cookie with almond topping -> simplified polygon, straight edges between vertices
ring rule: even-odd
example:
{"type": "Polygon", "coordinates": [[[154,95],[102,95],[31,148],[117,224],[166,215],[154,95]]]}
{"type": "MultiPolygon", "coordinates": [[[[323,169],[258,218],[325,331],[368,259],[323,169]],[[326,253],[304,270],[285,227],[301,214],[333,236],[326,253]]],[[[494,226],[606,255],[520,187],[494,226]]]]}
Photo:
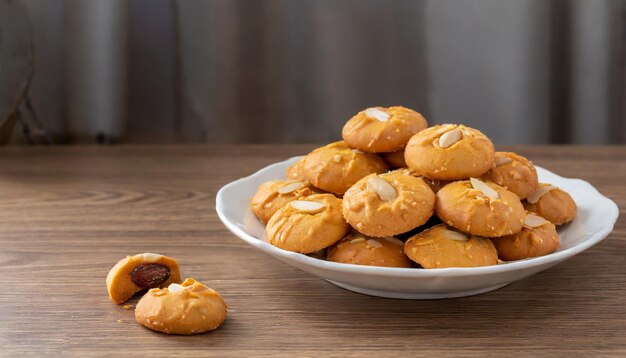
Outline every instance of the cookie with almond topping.
{"type": "Polygon", "coordinates": [[[560,246],[560,240],[555,225],[544,218],[531,212],[527,212],[522,230],[515,234],[491,239],[496,248],[498,255],[501,260],[508,261],[519,260],[534,257],[543,256],[553,252],[560,246]]]}
{"type": "Polygon", "coordinates": [[[412,263],[404,253],[404,243],[396,238],[392,237],[375,238],[366,236],[360,233],[354,231],[327,250],[327,260],[329,261],[350,264],[386,267],[399,267],[408,268],[412,267],[412,263]]]}
{"type": "Polygon", "coordinates": [[[493,144],[484,134],[477,130],[463,125],[450,124],[432,126],[412,136],[405,149],[405,160],[409,168],[417,175],[439,180],[458,180],[481,176],[494,167],[495,150],[493,144]]]}
{"type": "Polygon", "coordinates": [[[427,120],[419,113],[410,109],[400,106],[394,106],[392,107],[374,107],[368,108],[354,115],[344,126],[342,132],[342,136],[345,142],[350,146],[365,152],[376,153],[397,151],[403,148],[414,134],[428,127],[427,120]]]}
{"type": "Polygon", "coordinates": [[[316,187],[328,192],[339,195],[343,195],[352,185],[365,176],[374,173],[381,173],[386,172],[388,168],[384,161],[376,154],[366,153],[352,148],[342,141],[338,141],[316,149],[305,157],[304,164],[304,171],[306,180],[316,187]]]}
{"type": "Polygon", "coordinates": [[[139,301],[135,310],[135,318],[138,323],[152,330],[169,334],[190,335],[203,333],[217,328],[225,321],[227,314],[227,306],[219,293],[192,278],[188,278],[181,284],[173,283],[162,289],[157,288],[149,290],[139,301]]]}
{"type": "Polygon", "coordinates": [[[285,205],[294,200],[314,194],[317,190],[307,183],[295,180],[273,180],[260,185],[251,202],[250,206],[253,213],[263,222],[267,222],[273,214],[285,205]]]}
{"type": "Polygon", "coordinates": [[[275,246],[285,250],[307,254],[311,254],[328,247],[342,239],[350,229],[342,214],[342,200],[331,194],[315,194],[307,197],[292,201],[277,211],[270,219],[266,227],[266,233],[270,243],[275,246]]]}
{"type": "Polygon", "coordinates": [[[434,214],[435,195],[429,186],[420,178],[395,171],[379,175],[372,174],[362,179],[350,188],[344,195],[343,208],[343,214],[347,222],[363,234],[375,237],[391,236],[409,231],[425,223],[434,214]]]}
{"type": "Polygon", "coordinates": [[[525,199],[529,195],[538,187],[538,178],[536,170],[531,161],[524,157],[515,153],[509,152],[496,152],[495,157],[495,166],[480,178],[484,181],[490,181],[506,188],[510,191],[518,195],[521,199],[525,199]]]}
{"type": "Polygon", "coordinates": [[[527,197],[524,206],[527,210],[536,213],[556,225],[561,225],[570,222],[575,218],[577,210],[576,204],[572,197],[566,192],[554,186],[545,183],[541,183],[536,190],[527,197]]]}
{"type": "Polygon", "coordinates": [[[448,184],[439,190],[436,195],[436,212],[438,217],[447,224],[463,232],[484,237],[496,237],[514,234],[521,230],[525,212],[523,205],[517,195],[496,184],[489,182],[484,182],[474,177],[469,180],[459,181],[448,184]]]}
{"type": "Polygon", "coordinates": [[[461,267],[474,267],[494,265],[498,264],[498,254],[491,240],[475,236],[469,236],[453,229],[444,224],[440,224],[416,234],[407,240],[404,246],[404,252],[410,259],[426,269],[438,268],[461,267]]]}

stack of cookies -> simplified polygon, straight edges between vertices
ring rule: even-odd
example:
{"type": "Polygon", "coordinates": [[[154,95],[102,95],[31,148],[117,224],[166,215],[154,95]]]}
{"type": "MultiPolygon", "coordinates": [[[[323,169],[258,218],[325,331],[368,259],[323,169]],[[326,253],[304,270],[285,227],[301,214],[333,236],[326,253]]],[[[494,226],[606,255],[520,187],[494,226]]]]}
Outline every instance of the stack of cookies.
{"type": "Polygon", "coordinates": [[[342,132],[343,140],[315,149],[289,168],[285,179],[262,183],[251,202],[251,210],[266,226],[267,238],[271,244],[282,249],[342,263],[376,266],[436,268],[485,266],[549,254],[559,247],[560,240],[555,226],[570,222],[576,215],[576,204],[568,193],[550,184],[539,183],[535,167],[526,157],[510,152],[496,152],[490,139],[478,130],[458,124],[448,124],[429,127],[423,115],[404,107],[372,107],[359,112],[346,123],[342,132]]]}

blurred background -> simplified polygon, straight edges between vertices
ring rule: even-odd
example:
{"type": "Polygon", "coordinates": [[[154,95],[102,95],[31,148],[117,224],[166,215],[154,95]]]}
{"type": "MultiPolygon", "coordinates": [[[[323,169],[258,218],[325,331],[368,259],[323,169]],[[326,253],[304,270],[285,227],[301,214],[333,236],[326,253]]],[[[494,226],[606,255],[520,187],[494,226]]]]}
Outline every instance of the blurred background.
{"type": "Polygon", "coordinates": [[[594,144],[626,142],[626,0],[410,0],[387,1],[365,0],[208,0],[0,0],[0,144],[48,143],[321,143],[339,139],[342,125],[356,112],[370,106],[404,105],[423,113],[430,123],[461,122],[480,129],[498,143],[563,143],[594,144]]]}

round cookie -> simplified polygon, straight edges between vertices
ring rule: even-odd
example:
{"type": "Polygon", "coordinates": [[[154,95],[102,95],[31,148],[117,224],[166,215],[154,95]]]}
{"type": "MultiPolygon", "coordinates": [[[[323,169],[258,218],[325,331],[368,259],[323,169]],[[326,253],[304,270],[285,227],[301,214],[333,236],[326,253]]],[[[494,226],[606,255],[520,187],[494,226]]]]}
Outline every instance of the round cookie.
{"type": "Polygon", "coordinates": [[[391,236],[406,232],[423,224],[431,217],[434,211],[435,195],[428,185],[421,179],[410,175],[397,172],[391,172],[383,174],[372,174],[360,180],[345,193],[343,203],[343,214],[347,222],[360,232],[368,236],[379,237],[391,236]]]}
{"type": "Polygon", "coordinates": [[[181,282],[181,277],[178,263],[172,258],[158,254],[150,253],[144,253],[132,256],[128,256],[115,264],[109,272],[106,278],[106,283],[109,296],[112,301],[117,304],[123,303],[132,297],[133,295],[142,290],[158,287],[164,287],[172,283],[177,283],[181,282]]]}
{"type": "Polygon", "coordinates": [[[529,212],[524,219],[524,225],[521,231],[515,234],[491,239],[498,252],[498,255],[501,260],[508,261],[517,260],[546,255],[556,250],[560,244],[560,240],[554,224],[539,216],[529,212]]]}
{"type": "Polygon", "coordinates": [[[135,310],[135,318],[138,323],[152,330],[169,334],[189,335],[202,333],[216,329],[224,322],[227,314],[227,306],[222,297],[215,291],[192,278],[188,278],[181,284],[170,284],[167,288],[149,290],[139,301],[135,310]]]}
{"type": "Polygon", "coordinates": [[[409,141],[405,149],[405,160],[408,166],[418,175],[433,179],[444,180],[458,180],[473,177],[479,177],[491,169],[494,164],[495,152],[493,144],[484,134],[477,130],[463,125],[445,124],[428,128],[414,135],[409,141]]]}
{"type": "Polygon", "coordinates": [[[353,232],[337,243],[329,248],[327,252],[327,260],[335,262],[360,265],[388,267],[397,267],[408,268],[412,267],[412,263],[406,256],[403,249],[404,245],[403,242],[393,237],[375,238],[367,237],[357,232],[353,232]]]}
{"type": "Polygon", "coordinates": [[[426,269],[437,268],[460,267],[472,267],[496,265],[498,261],[498,254],[492,242],[488,239],[473,236],[469,237],[462,233],[453,230],[444,224],[440,224],[415,235],[407,240],[404,247],[405,254],[412,260],[426,269]]]}
{"type": "Polygon", "coordinates": [[[286,172],[286,179],[288,180],[292,180],[305,181],[304,167],[304,163],[306,156],[303,156],[303,157],[289,167],[286,172]]]}
{"type": "Polygon", "coordinates": [[[363,177],[372,173],[382,173],[388,170],[387,166],[384,162],[378,155],[364,152],[350,148],[344,141],[339,141],[327,145],[323,147],[318,148],[305,157],[304,165],[304,169],[306,180],[316,187],[328,192],[339,195],[344,194],[346,190],[363,177]]]}
{"type": "Polygon", "coordinates": [[[577,209],[576,203],[568,193],[558,188],[546,183],[540,183],[538,188],[526,198],[524,206],[527,210],[536,213],[556,225],[560,225],[571,221],[575,218],[577,209]]]}
{"type": "Polygon", "coordinates": [[[285,250],[307,254],[316,252],[334,244],[346,235],[350,228],[344,219],[342,213],[342,201],[331,194],[316,194],[291,202],[280,209],[271,217],[266,227],[266,234],[271,244],[285,250]]]}
{"type": "Polygon", "coordinates": [[[256,216],[263,222],[267,222],[276,211],[285,205],[294,200],[314,194],[315,190],[307,183],[301,181],[291,180],[276,180],[262,183],[251,201],[251,209],[256,216]]]}
{"type": "Polygon", "coordinates": [[[349,120],[344,126],[342,132],[342,136],[345,142],[350,146],[369,153],[390,152],[402,149],[414,134],[428,127],[428,125],[423,116],[419,113],[407,108],[399,106],[392,107],[374,107],[368,108],[358,113],[349,120]]]}
{"type": "Polygon", "coordinates": [[[538,179],[535,167],[527,158],[511,152],[496,152],[495,159],[495,166],[480,178],[484,181],[490,181],[504,187],[510,191],[516,194],[523,200],[536,189],[538,185],[538,179]]]}
{"type": "Polygon", "coordinates": [[[440,189],[436,195],[436,213],[442,221],[459,230],[474,235],[488,237],[496,237],[514,234],[520,231],[525,214],[524,208],[517,195],[494,183],[480,181],[479,179],[472,178],[469,180],[453,182],[440,189]]]}
{"type": "Polygon", "coordinates": [[[388,165],[389,167],[394,169],[403,168],[407,168],[407,166],[404,157],[404,149],[402,149],[397,151],[385,153],[380,154],[383,159],[388,165]]]}

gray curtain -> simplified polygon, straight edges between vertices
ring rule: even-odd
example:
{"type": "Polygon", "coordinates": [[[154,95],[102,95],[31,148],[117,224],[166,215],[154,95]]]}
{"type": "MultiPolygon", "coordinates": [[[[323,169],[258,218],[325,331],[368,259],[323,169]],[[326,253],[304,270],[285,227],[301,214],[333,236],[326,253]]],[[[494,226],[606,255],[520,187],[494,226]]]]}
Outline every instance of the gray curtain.
{"type": "Polygon", "coordinates": [[[402,104],[422,112],[431,123],[463,122],[481,129],[499,143],[624,143],[626,137],[625,94],[626,73],[625,64],[626,0],[469,0],[386,1],[234,0],[134,0],[96,11],[107,13],[114,31],[101,24],[91,32],[90,42],[104,42],[101,48],[112,48],[112,61],[82,68],[71,61],[89,59],[94,47],[80,42],[75,33],[89,30],[90,22],[77,20],[89,15],[96,0],[67,0],[63,2],[26,1],[33,19],[37,60],[31,95],[43,123],[58,141],[109,141],[162,143],[167,142],[327,142],[339,138],[341,125],[353,114],[366,106],[402,104]],[[84,89],[99,72],[108,73],[111,62],[115,64],[116,82],[84,89]],[[88,98],[108,93],[114,110],[93,108],[88,98]],[[127,27],[119,26],[120,19],[127,19],[127,27]]]}

